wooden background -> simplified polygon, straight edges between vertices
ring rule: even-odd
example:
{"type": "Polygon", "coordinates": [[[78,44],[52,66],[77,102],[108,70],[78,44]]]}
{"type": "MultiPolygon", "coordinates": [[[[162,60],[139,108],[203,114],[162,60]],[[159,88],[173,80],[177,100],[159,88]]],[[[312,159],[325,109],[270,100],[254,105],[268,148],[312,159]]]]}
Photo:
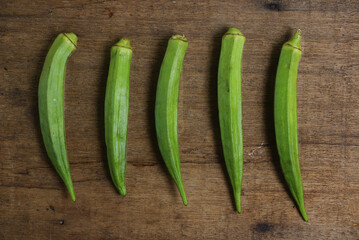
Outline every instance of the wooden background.
{"type": "Polygon", "coordinates": [[[359,239],[359,99],[359,4],[357,0],[297,0],[181,1],[100,1],[79,0],[59,1],[36,0],[8,1],[2,0],[0,7],[0,239],[359,239]],[[309,223],[303,222],[285,187],[276,155],[273,124],[273,86],[281,45],[292,35],[297,27],[303,31],[303,56],[299,67],[298,90],[298,118],[301,166],[309,223]],[[216,85],[221,36],[229,26],[238,27],[247,38],[243,59],[243,89],[244,171],[241,215],[235,212],[232,194],[221,151],[217,108],[216,85]],[[78,48],[68,61],[66,77],[65,104],[67,148],[77,201],[73,203],[47,157],[40,133],[37,103],[38,82],[46,54],[57,34],[62,32],[75,32],[79,37],[78,48]],[[121,197],[112,185],[107,168],[103,126],[103,103],[109,63],[110,47],[123,36],[131,38],[134,54],[131,68],[129,129],[128,136],[127,197],[121,197]],[[189,41],[180,87],[179,114],[179,137],[183,180],[189,202],[187,208],[182,205],[180,196],[163,163],[157,147],[154,125],[154,103],[158,74],[168,39],[174,33],[185,34],[189,41]]]}

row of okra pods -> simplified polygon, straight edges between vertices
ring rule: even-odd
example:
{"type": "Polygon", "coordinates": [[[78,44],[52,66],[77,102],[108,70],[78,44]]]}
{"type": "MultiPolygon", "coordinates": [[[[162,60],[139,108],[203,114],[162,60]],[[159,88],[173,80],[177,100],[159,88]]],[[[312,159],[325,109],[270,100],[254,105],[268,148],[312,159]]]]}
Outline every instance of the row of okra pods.
{"type": "MultiPolygon", "coordinates": [[[[243,169],[242,99],[241,94],[241,69],[242,53],[245,41],[243,34],[237,28],[229,28],[222,38],[222,43],[218,71],[218,104],[221,135],[224,157],[233,190],[237,211],[241,211],[240,201],[243,169]]],[[[64,120],[64,80],[67,60],[77,46],[77,36],[73,33],[63,33],[58,35],[47,54],[40,79],[38,95],[40,122],[43,139],[49,158],[68,189],[73,201],[75,197],[66,150],[64,120]]],[[[301,33],[299,29],[293,37],[283,45],[278,65],[275,87],[274,111],[275,127],[277,146],[283,173],[293,197],[304,220],[308,221],[304,205],[303,190],[299,162],[297,126],[296,89],[297,71],[301,54],[301,33]]],[[[125,177],[126,169],[126,150],[129,102],[129,80],[132,52],[130,40],[123,38],[111,48],[111,57],[108,75],[105,100],[105,138],[108,162],[113,183],[122,196],[126,195],[125,177]]],[[[187,39],[181,35],[173,35],[169,40],[166,52],[161,67],[157,87],[155,109],[155,126],[159,148],[169,172],[177,186],[184,204],[188,204],[181,176],[177,128],[177,113],[179,84],[183,62],[188,45],[187,39]]]]}

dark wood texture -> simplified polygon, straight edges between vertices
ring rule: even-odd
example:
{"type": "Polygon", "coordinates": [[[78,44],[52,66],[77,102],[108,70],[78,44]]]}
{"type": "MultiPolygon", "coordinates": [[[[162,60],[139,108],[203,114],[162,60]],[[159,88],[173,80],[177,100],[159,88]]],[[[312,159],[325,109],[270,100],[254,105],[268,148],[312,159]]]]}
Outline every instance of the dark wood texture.
{"type": "Polygon", "coordinates": [[[207,1],[95,1],[77,0],[69,1],[0,1],[0,239],[359,239],[359,102],[359,5],[357,0],[207,1]],[[276,155],[273,124],[273,91],[276,69],[281,46],[293,33],[297,27],[303,31],[303,56],[299,67],[298,88],[298,118],[301,166],[309,223],[303,222],[286,189],[276,155]],[[221,36],[229,26],[237,26],[247,38],[243,59],[243,87],[244,171],[242,201],[242,215],[235,212],[232,193],[222,157],[217,110],[216,85],[221,36]],[[72,202],[63,184],[51,165],[41,139],[37,106],[38,81],[47,51],[59,32],[75,32],[79,37],[78,48],[67,63],[65,102],[67,148],[77,201],[72,202]],[[103,104],[109,61],[110,46],[124,36],[131,39],[134,52],[131,71],[129,128],[128,137],[127,195],[124,199],[115,190],[110,180],[106,162],[103,125],[103,104]],[[180,87],[179,114],[179,137],[183,179],[188,199],[188,207],[183,206],[178,192],[165,167],[158,151],[154,126],[154,112],[155,92],[159,69],[169,37],[174,33],[185,34],[189,41],[189,48],[185,59],[180,87]]]}

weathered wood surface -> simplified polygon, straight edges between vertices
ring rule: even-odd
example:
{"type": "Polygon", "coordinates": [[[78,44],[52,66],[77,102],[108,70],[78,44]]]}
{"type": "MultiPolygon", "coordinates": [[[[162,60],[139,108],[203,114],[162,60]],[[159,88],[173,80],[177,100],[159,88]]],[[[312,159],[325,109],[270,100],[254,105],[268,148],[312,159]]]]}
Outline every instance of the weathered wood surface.
{"type": "Polygon", "coordinates": [[[0,1],[0,239],[359,239],[359,100],[359,5],[356,0],[254,1],[91,1],[81,0],[67,1],[0,1]],[[305,223],[301,218],[286,190],[275,153],[273,121],[273,90],[276,68],[281,46],[297,27],[303,30],[303,56],[299,67],[298,90],[298,118],[301,167],[309,222],[305,223]],[[247,38],[243,59],[243,119],[245,155],[242,206],[243,211],[240,215],[235,212],[232,194],[222,157],[218,121],[216,92],[217,70],[221,36],[229,26],[237,26],[247,38]],[[77,202],[73,203],[49,161],[42,142],[38,119],[37,100],[38,81],[47,51],[59,32],[74,32],[79,36],[78,48],[67,64],[65,110],[68,153],[77,202]],[[128,140],[127,195],[124,199],[114,189],[107,169],[103,127],[103,104],[109,60],[110,46],[124,36],[130,37],[134,51],[131,73],[130,110],[128,140]],[[189,41],[180,87],[179,114],[179,136],[183,179],[189,202],[187,207],[183,206],[179,195],[163,164],[157,148],[154,124],[154,106],[157,77],[168,39],[174,33],[185,34],[189,41]]]}

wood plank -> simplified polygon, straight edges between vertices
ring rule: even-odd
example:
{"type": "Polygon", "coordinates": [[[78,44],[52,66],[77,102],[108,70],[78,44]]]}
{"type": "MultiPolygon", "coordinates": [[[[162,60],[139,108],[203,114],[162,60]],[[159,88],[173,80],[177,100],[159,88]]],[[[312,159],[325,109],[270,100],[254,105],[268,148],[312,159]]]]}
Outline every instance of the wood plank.
{"type": "Polygon", "coordinates": [[[0,239],[338,239],[359,239],[359,181],[357,157],[359,153],[359,108],[358,103],[359,81],[359,37],[358,4],[356,0],[299,1],[290,0],[222,1],[88,1],[84,0],[62,1],[20,1],[0,2],[0,230],[0,239]],[[277,64],[281,46],[298,27],[303,31],[303,56],[299,67],[298,86],[298,119],[301,166],[309,223],[303,222],[286,189],[275,152],[273,120],[273,90],[277,64]],[[229,26],[238,26],[247,38],[243,58],[243,85],[244,173],[242,199],[243,214],[237,214],[234,209],[232,193],[221,150],[216,97],[217,72],[221,37],[229,26]],[[38,81],[47,52],[56,35],[64,31],[73,31],[79,36],[78,48],[67,64],[65,101],[66,139],[71,170],[78,202],[72,203],[62,183],[50,163],[41,139],[37,106],[38,81]],[[109,61],[110,46],[124,36],[130,37],[134,52],[131,71],[128,141],[127,195],[124,199],[114,189],[107,169],[103,127],[103,105],[109,61]],[[185,34],[189,41],[189,47],[185,58],[180,86],[179,113],[179,137],[183,179],[189,203],[187,207],[183,206],[177,190],[164,165],[157,147],[154,125],[154,104],[158,73],[168,39],[174,33],[185,34]]]}

